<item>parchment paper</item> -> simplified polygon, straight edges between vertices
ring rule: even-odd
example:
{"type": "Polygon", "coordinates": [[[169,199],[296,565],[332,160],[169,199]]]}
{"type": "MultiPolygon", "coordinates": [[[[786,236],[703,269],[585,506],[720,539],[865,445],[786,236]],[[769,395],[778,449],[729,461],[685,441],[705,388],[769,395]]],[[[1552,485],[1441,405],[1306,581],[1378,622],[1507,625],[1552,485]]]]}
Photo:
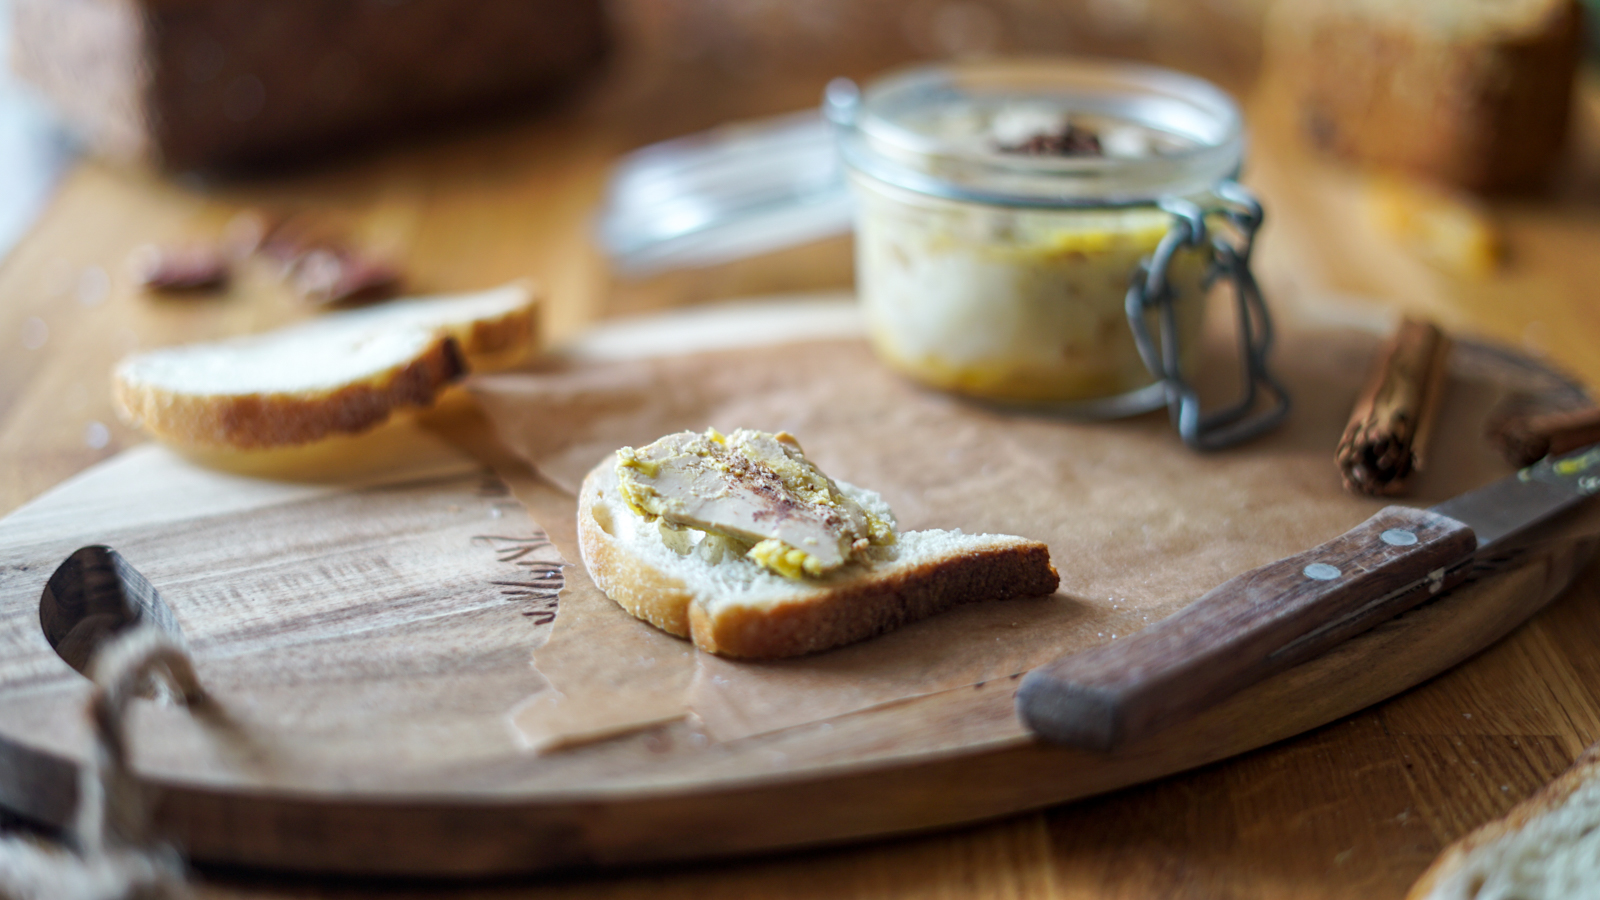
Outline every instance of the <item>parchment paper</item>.
{"type": "MultiPolygon", "coordinates": [[[[574,362],[547,372],[479,378],[472,387],[505,442],[548,479],[573,494],[587,470],[620,445],[641,445],[673,430],[742,427],[792,432],[826,473],[884,494],[904,530],[937,527],[1024,535],[1047,542],[1063,580],[1053,598],[972,604],[871,641],[799,659],[760,663],[721,660],[640,623],[599,598],[593,585],[573,571],[553,636],[534,661],[560,694],[519,712],[515,722],[537,746],[581,740],[584,720],[604,721],[607,735],[693,713],[712,740],[732,740],[1024,671],[1062,654],[1116,639],[1171,613],[1231,576],[1315,545],[1353,527],[1386,504],[1343,492],[1332,453],[1380,336],[1355,329],[1282,328],[1274,361],[1296,400],[1289,422],[1274,434],[1227,452],[1200,455],[1183,447],[1162,412],[1115,422],[1088,423],[989,407],[918,387],[886,370],[858,340],[825,340],[634,361],[574,362]]],[[[1484,419],[1508,391],[1492,367],[1477,361],[1453,370],[1429,467],[1402,502],[1423,507],[1510,472],[1481,439],[1484,419]]],[[[1204,376],[1208,393],[1227,393],[1233,368],[1218,365],[1204,376]]]]}

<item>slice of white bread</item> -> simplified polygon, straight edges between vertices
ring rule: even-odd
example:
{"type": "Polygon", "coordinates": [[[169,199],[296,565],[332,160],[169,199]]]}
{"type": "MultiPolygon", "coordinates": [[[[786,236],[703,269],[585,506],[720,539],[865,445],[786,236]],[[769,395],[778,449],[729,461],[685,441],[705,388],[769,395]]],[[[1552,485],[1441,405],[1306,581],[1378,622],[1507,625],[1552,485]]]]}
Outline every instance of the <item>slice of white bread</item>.
{"type": "Polygon", "coordinates": [[[1590,748],[1563,774],[1508,812],[1506,816],[1482,826],[1447,848],[1409,891],[1408,900],[1600,900],[1600,746],[1590,748]]]}
{"type": "Polygon", "coordinates": [[[166,348],[127,357],[115,368],[113,395],[122,417],[166,443],[195,448],[256,449],[304,444],[329,435],[358,433],[384,422],[396,409],[431,405],[442,390],[467,372],[504,368],[523,360],[536,346],[535,296],[526,284],[514,283],[476,294],[412,299],[328,314],[272,332],[213,342],[166,348]]]}
{"type": "MultiPolygon", "coordinates": [[[[1045,544],[1018,537],[933,530],[901,533],[894,545],[873,549],[870,563],[851,563],[821,578],[787,579],[738,554],[726,554],[714,562],[695,549],[682,554],[665,544],[659,524],[647,521],[627,506],[618,492],[614,456],[590,471],[580,490],[578,520],[581,551],[589,573],[601,590],[628,612],[672,634],[691,639],[700,649],[730,657],[768,659],[798,656],[869,638],[966,602],[1051,594],[1060,582],[1045,544]]],[[[888,507],[877,494],[839,482],[840,488],[869,511],[889,517],[888,507]]]]}

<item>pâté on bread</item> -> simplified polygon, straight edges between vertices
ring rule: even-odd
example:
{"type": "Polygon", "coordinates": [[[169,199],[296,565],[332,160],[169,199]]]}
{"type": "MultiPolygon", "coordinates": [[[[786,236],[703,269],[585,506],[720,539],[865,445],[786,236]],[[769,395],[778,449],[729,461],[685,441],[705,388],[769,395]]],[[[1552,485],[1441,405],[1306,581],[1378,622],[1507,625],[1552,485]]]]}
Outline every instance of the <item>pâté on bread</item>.
{"type": "Polygon", "coordinates": [[[806,457],[798,441],[788,434],[739,429],[725,434],[714,430],[671,434],[641,448],[623,447],[588,473],[579,492],[578,529],[583,560],[597,587],[628,612],[707,651],[734,658],[769,659],[799,656],[866,639],[968,602],[1049,595],[1060,582],[1045,544],[1021,537],[936,530],[900,532],[888,504],[877,493],[829,478],[806,457]]]}

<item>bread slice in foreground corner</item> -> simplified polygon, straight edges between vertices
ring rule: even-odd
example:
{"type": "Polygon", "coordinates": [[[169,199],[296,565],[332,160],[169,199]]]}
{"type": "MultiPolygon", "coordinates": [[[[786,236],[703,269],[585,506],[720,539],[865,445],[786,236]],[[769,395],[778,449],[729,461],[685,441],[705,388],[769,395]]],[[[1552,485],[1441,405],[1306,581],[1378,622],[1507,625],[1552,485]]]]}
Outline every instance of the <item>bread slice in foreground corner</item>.
{"type": "MultiPolygon", "coordinates": [[[[665,544],[658,523],[648,522],[619,497],[615,456],[590,471],[580,490],[578,526],[582,555],[590,575],[603,592],[630,613],[670,633],[691,639],[700,649],[730,657],[772,659],[802,655],[870,638],[967,602],[1047,595],[1055,591],[1060,580],[1044,543],[1007,535],[970,535],[955,531],[901,532],[893,546],[878,549],[871,563],[854,562],[821,578],[796,580],[783,577],[742,556],[729,555],[714,564],[694,553],[680,554],[665,544]]],[[[888,511],[878,494],[840,483],[840,487],[866,509],[888,511]]]]}
{"type": "Polygon", "coordinates": [[[1564,773],[1513,809],[1504,817],[1484,825],[1447,848],[1406,895],[1408,900],[1577,900],[1600,897],[1600,746],[1591,747],[1564,773]]]}
{"type": "Polygon", "coordinates": [[[514,283],[476,294],[413,299],[329,314],[272,332],[214,342],[166,348],[128,357],[114,370],[113,394],[121,416],[163,442],[193,448],[256,449],[304,444],[330,435],[358,433],[384,422],[398,408],[426,406],[466,372],[504,368],[523,360],[537,345],[536,298],[526,284],[514,283]]]}

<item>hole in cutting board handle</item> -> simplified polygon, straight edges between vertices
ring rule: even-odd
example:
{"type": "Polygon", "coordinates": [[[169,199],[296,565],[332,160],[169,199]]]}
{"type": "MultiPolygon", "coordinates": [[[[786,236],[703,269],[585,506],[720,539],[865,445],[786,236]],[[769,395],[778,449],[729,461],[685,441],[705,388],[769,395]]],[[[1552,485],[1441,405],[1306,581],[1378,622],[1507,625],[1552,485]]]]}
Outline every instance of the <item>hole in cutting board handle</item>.
{"type": "Polygon", "coordinates": [[[89,664],[98,648],[115,635],[145,622],[157,626],[181,644],[183,635],[177,621],[153,585],[112,548],[94,544],[75,551],[52,574],[42,594],[40,604],[40,623],[45,637],[57,654],[72,668],[87,676],[89,664]]]}

